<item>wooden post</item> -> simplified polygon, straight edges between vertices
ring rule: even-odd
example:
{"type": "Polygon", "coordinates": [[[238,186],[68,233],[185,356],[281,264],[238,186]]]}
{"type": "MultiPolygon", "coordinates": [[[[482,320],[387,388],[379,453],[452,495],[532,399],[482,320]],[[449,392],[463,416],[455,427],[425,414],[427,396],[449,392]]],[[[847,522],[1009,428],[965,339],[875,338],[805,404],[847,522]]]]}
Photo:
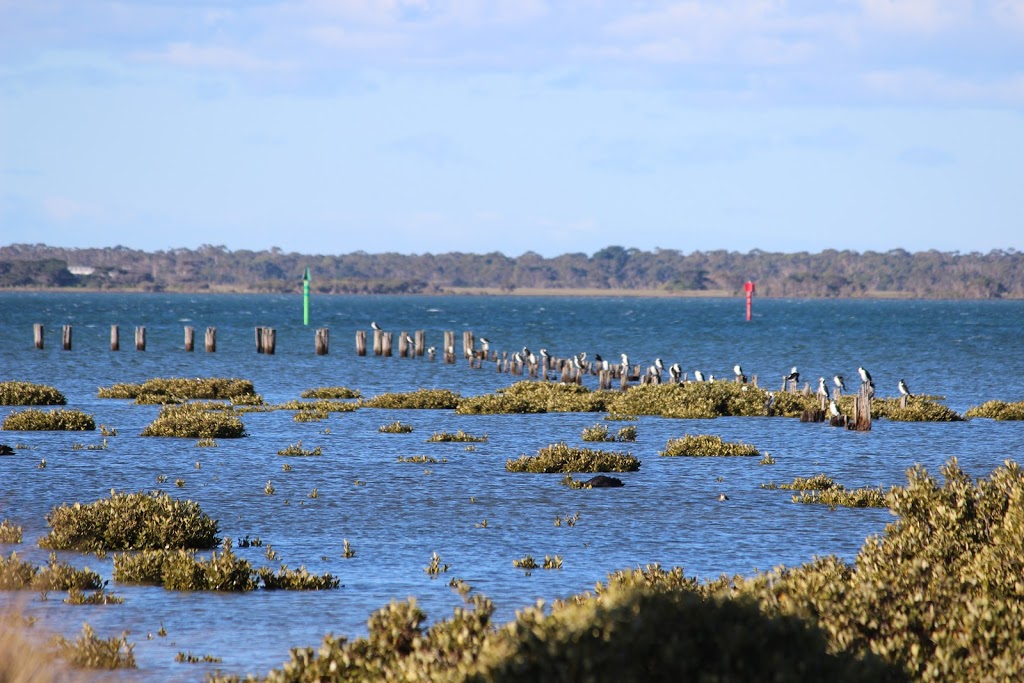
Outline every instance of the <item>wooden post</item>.
{"type": "Polygon", "coordinates": [[[373,350],[375,356],[381,356],[383,353],[383,330],[375,329],[373,339],[373,350]]]}
{"type": "Polygon", "coordinates": [[[408,337],[407,332],[403,330],[399,334],[399,341],[398,345],[399,349],[399,358],[407,358],[409,355],[408,341],[408,337]]]}
{"type": "Polygon", "coordinates": [[[193,326],[184,326],[184,348],[186,352],[194,352],[194,343],[195,331],[193,326]]]}
{"type": "Polygon", "coordinates": [[[443,350],[444,354],[444,362],[447,364],[453,364],[455,361],[455,331],[446,330],[444,333],[444,346],[443,350]]]}
{"type": "Polygon", "coordinates": [[[216,352],[216,327],[207,327],[205,333],[205,348],[206,352],[216,352]]]}
{"type": "Polygon", "coordinates": [[[276,348],[276,329],[272,328],[262,328],[263,337],[262,350],[263,354],[274,355],[276,348]]]}
{"type": "Polygon", "coordinates": [[[418,356],[423,356],[425,351],[426,344],[425,339],[425,330],[418,330],[414,332],[415,348],[415,354],[418,356]]]}
{"type": "Polygon", "coordinates": [[[145,351],[146,347],[146,341],[145,326],[136,326],[135,331],[135,346],[137,351],[145,351]]]}
{"type": "Polygon", "coordinates": [[[254,331],[255,343],[257,353],[260,354],[264,353],[264,345],[263,327],[257,326],[254,331]]]}
{"type": "Polygon", "coordinates": [[[44,349],[44,329],[42,324],[37,323],[33,325],[33,329],[34,345],[36,349],[44,349]]]}
{"type": "Polygon", "coordinates": [[[854,398],[854,417],[853,422],[847,427],[859,431],[867,431],[871,430],[871,402],[869,386],[866,383],[854,398]]]}
{"type": "Polygon", "coordinates": [[[900,398],[900,402],[899,404],[901,409],[907,409],[908,397],[906,394],[902,394],[900,398]]]}
{"type": "Polygon", "coordinates": [[[357,330],[356,335],[356,350],[358,356],[367,356],[367,336],[365,330],[357,330]]]}
{"type": "Polygon", "coordinates": [[[381,336],[382,336],[382,355],[385,357],[392,357],[392,332],[383,332],[381,336]]]}
{"type": "Polygon", "coordinates": [[[110,351],[119,351],[119,329],[118,325],[111,325],[110,334],[110,351]]]}
{"type": "Polygon", "coordinates": [[[316,330],[315,337],[315,347],[316,355],[327,355],[329,351],[329,332],[328,328],[320,328],[316,330]]]}
{"type": "Polygon", "coordinates": [[[471,358],[474,352],[475,339],[472,331],[467,330],[463,332],[463,350],[465,358],[471,358]]]}
{"type": "Polygon", "coordinates": [[[72,325],[63,325],[62,332],[62,346],[63,350],[68,351],[72,350],[72,325]]]}

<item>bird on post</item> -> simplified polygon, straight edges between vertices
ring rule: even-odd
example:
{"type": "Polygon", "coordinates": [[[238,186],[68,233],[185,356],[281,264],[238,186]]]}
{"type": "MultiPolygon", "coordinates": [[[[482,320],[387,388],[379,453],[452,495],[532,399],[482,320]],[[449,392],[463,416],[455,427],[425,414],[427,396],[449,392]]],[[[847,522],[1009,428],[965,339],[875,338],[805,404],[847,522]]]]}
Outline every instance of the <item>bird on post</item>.
{"type": "Polygon", "coordinates": [[[899,392],[903,395],[909,398],[913,398],[913,394],[909,390],[904,380],[900,378],[898,385],[899,392]]]}
{"type": "Polygon", "coordinates": [[[831,400],[829,404],[829,410],[832,417],[840,417],[841,413],[837,405],[835,400],[831,400]]]}
{"type": "Polygon", "coordinates": [[[846,387],[843,376],[838,374],[833,376],[833,382],[839,394],[846,389],[846,387]]]}
{"type": "Polygon", "coordinates": [[[862,382],[866,384],[872,384],[872,378],[870,374],[866,369],[862,367],[858,367],[858,373],[860,377],[862,382]]]}
{"type": "Polygon", "coordinates": [[[799,379],[800,375],[796,366],[792,366],[790,373],[786,378],[786,382],[791,382],[795,385],[799,383],[799,379]]]}
{"type": "Polygon", "coordinates": [[[829,391],[826,385],[824,377],[819,377],[819,381],[818,386],[817,393],[826,397],[830,396],[829,395],[829,391]]]}
{"type": "Polygon", "coordinates": [[[742,368],[740,364],[735,364],[733,370],[736,377],[737,381],[745,383],[746,381],[746,377],[743,372],[742,368]]]}
{"type": "Polygon", "coordinates": [[[698,382],[703,382],[705,381],[705,377],[701,370],[695,370],[694,375],[695,381],[698,382]]]}
{"type": "Polygon", "coordinates": [[[679,363],[675,363],[669,368],[669,372],[673,382],[675,383],[679,383],[681,379],[682,372],[679,363]]]}
{"type": "Polygon", "coordinates": [[[375,321],[371,321],[371,328],[375,331],[381,331],[382,329],[375,321]]]}

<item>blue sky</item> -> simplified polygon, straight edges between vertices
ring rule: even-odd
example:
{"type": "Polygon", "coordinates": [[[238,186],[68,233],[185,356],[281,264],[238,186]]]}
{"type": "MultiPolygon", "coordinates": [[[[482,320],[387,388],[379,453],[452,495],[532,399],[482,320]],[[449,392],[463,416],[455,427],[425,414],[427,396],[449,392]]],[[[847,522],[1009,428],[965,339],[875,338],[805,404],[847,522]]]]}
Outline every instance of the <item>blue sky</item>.
{"type": "Polygon", "coordinates": [[[611,0],[323,0],[212,3],[198,0],[0,0],[0,244],[37,243],[74,247],[122,245],[150,250],[217,245],[314,253],[536,252],[548,256],[618,245],[642,249],[812,251],[825,249],[982,251],[1024,247],[1024,0],[852,0],[836,2],[733,0],[674,2],[611,0]]]}

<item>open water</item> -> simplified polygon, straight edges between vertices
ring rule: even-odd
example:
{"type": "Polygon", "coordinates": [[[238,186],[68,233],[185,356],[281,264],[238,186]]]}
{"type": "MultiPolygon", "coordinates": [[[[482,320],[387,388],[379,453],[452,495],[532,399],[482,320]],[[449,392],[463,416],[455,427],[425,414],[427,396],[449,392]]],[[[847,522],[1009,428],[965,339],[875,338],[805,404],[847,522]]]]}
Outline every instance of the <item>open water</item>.
{"type": "MultiPolygon", "coordinates": [[[[61,559],[101,572],[124,605],[72,606],[31,593],[0,595],[0,601],[41,618],[43,628],[75,637],[86,620],[104,637],[128,630],[140,668],[123,678],[143,680],[200,680],[211,670],[261,674],[285,661],[292,646],[317,646],[325,633],[361,636],[370,613],[395,598],[415,597],[432,620],[446,617],[462,600],[447,582],[457,576],[497,602],[499,624],[512,619],[517,608],[589,590],[611,571],[657,562],[703,578],[797,564],[830,553],[851,561],[864,541],[894,519],[887,510],[838,510],[792,503],[788,491],[760,489],[760,484],[825,473],[847,487],[903,484],[906,469],[918,463],[934,473],[953,456],[972,475],[981,476],[1024,451],[1024,424],[980,419],[950,424],[875,422],[871,432],[857,433],[780,418],[670,419],[643,417],[631,424],[640,432],[636,443],[599,446],[633,453],[643,462],[639,472],[621,475],[622,489],[570,490],[555,475],[507,474],[504,461],[559,441],[582,445],[581,431],[602,420],[595,414],[460,416],[451,411],[357,410],[322,422],[296,423],[288,410],[244,415],[248,437],[198,449],[194,440],[139,438],[159,408],[96,398],[97,387],[158,377],[236,377],[250,379],[269,403],[293,400],[306,388],[344,385],[364,394],[448,387],[466,396],[487,393],[521,379],[484,369],[397,357],[398,331],[426,330],[428,345],[441,346],[444,329],[487,337],[494,351],[546,348],[560,358],[584,351],[616,361],[625,351],[635,363],[679,362],[692,378],[694,369],[728,379],[736,362],[768,388],[776,388],[793,364],[810,383],[839,372],[855,388],[857,366],[869,368],[881,395],[896,395],[900,377],[916,392],[943,396],[960,413],[989,399],[1024,400],[1024,302],[755,300],[753,321],[745,322],[742,299],[559,298],[555,297],[314,297],[310,327],[302,326],[299,296],[57,293],[0,293],[0,380],[18,379],[56,386],[76,408],[118,431],[104,451],[72,450],[73,443],[99,444],[101,433],[0,432],[0,442],[30,447],[0,459],[0,515],[25,528],[24,544],[0,548],[43,563],[48,553],[35,546],[53,506],[90,502],[118,491],[161,489],[196,501],[219,523],[222,537],[258,536],[280,556],[271,562],[263,546],[236,550],[256,566],[285,564],[340,576],[343,588],[318,592],[185,593],[113,583],[111,558],[59,552],[61,559]],[[658,458],[669,438],[710,433],[770,452],[778,464],[762,467],[756,458],[658,458]],[[393,358],[356,357],[353,337],[373,321],[396,334],[393,358]],[[471,452],[462,444],[425,444],[431,432],[461,430],[490,437],[471,452]],[[563,569],[522,572],[511,561],[527,556],[561,555],[563,569]],[[305,448],[322,447],[323,457],[286,458],[294,470],[284,473],[278,450],[301,440],[305,448]],[[277,354],[255,354],[253,327],[277,328],[277,354]],[[331,354],[315,356],[313,337],[317,326],[331,329],[331,354]],[[221,664],[175,664],[176,652],[219,656],[221,664]],[[451,569],[434,580],[424,571],[435,551],[451,569]],[[412,434],[380,434],[377,428],[398,419],[414,427],[412,434]],[[201,340],[206,326],[218,327],[217,352],[204,353],[201,340]],[[147,327],[147,351],[135,352],[132,331],[137,324],[147,327]],[[62,324],[74,325],[73,351],[59,348],[62,324]],[[196,352],[183,352],[184,325],[196,327],[196,352]],[[45,324],[46,348],[33,349],[32,323],[45,324]],[[109,352],[109,325],[121,325],[121,352],[109,352]],[[414,454],[448,460],[430,465],[396,462],[414,454]],[[554,519],[580,512],[576,526],[555,526],[554,519]],[[343,558],[343,539],[348,539],[357,555],[343,558]],[[277,487],[274,496],[263,492],[268,479],[277,487]]],[[[0,406],[0,419],[16,408],[0,406]]]]}

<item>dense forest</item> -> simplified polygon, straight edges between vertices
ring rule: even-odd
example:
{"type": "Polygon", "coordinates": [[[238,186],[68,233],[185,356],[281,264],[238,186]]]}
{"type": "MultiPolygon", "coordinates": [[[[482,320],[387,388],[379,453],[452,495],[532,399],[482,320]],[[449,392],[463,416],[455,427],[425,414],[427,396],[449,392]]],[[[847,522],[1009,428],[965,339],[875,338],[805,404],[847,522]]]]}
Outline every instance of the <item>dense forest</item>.
{"type": "Polygon", "coordinates": [[[417,255],[353,253],[341,255],[309,255],[284,252],[276,248],[266,251],[232,250],[219,246],[147,252],[122,247],[70,249],[40,245],[18,244],[0,247],[0,288],[75,288],[154,291],[298,292],[306,266],[310,267],[313,291],[323,293],[365,294],[386,293],[439,293],[480,290],[510,292],[529,290],[630,290],[676,294],[734,295],[742,292],[745,281],[755,281],[758,295],[780,297],[835,297],[1024,298],[1024,253],[1012,250],[965,254],[933,251],[911,253],[901,249],[883,252],[827,251],[816,253],[733,252],[724,250],[688,253],[664,249],[645,251],[612,245],[591,255],[576,252],[547,259],[531,251],[515,258],[498,253],[478,254],[454,253],[417,255]]]}

